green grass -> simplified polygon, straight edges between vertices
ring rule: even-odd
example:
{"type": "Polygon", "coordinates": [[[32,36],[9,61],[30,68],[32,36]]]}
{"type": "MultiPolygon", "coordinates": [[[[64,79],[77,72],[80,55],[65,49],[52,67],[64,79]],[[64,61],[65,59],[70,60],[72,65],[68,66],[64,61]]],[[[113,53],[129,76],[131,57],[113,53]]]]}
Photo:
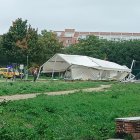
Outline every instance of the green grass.
{"type": "Polygon", "coordinates": [[[115,123],[114,119],[118,117],[136,116],[140,116],[140,84],[114,84],[110,90],[102,92],[94,92],[88,93],[82,92],[78,92],[75,94],[56,96],[40,95],[33,99],[24,100],[11,102],[5,102],[1,103],[0,110],[0,140],[17,140],[21,139],[30,140],[105,140],[115,136],[115,123]]]}
{"type": "Polygon", "coordinates": [[[52,91],[60,91],[64,90],[79,89],[92,87],[96,87],[102,84],[110,84],[107,82],[101,82],[85,81],[72,81],[74,82],[66,81],[68,82],[62,81],[56,81],[50,80],[52,81],[33,82],[29,82],[25,81],[27,82],[22,81],[14,82],[0,82],[0,96],[3,95],[9,95],[18,94],[35,93],[42,93],[52,91]]]}

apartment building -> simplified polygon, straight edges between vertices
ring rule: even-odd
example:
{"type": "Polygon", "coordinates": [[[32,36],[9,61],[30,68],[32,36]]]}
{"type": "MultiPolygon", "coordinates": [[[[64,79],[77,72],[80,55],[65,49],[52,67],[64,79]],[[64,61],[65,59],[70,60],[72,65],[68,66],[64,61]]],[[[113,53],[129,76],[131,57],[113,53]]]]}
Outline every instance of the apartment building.
{"type": "Polygon", "coordinates": [[[58,38],[60,42],[63,42],[63,45],[66,47],[72,44],[78,43],[78,40],[81,39],[85,39],[87,36],[92,35],[98,36],[99,38],[104,39],[117,41],[121,40],[140,39],[140,33],[135,33],[119,32],[79,32],[74,30],[76,29],[66,29],[63,31],[54,31],[54,33],[56,33],[58,38]]]}

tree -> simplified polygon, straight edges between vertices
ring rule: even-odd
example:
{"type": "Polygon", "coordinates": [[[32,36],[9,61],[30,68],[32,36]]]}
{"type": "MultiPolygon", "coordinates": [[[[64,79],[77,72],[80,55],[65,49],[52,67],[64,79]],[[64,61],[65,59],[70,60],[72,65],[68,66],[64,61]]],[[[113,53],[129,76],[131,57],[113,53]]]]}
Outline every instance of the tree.
{"type": "Polygon", "coordinates": [[[0,64],[1,68],[6,62],[7,64],[7,59],[5,55],[4,56],[4,52],[2,44],[2,36],[0,36],[0,64]]]}
{"type": "Polygon", "coordinates": [[[97,58],[104,59],[106,58],[106,54],[101,51],[101,47],[103,47],[106,41],[107,40],[99,39],[98,37],[94,36],[89,36],[85,39],[81,39],[78,41],[80,42],[67,48],[65,48],[64,52],[70,54],[86,55],[89,56],[97,58]]]}
{"type": "MultiPolygon", "coordinates": [[[[90,36],[85,39],[79,40],[79,43],[78,43],[67,48],[65,48],[64,52],[70,54],[74,54],[85,55],[93,57],[107,60],[118,63],[119,64],[128,66],[130,68],[132,60],[136,60],[138,61],[136,62],[140,62],[140,57],[139,58],[140,52],[140,40],[128,40],[114,41],[102,39],[97,38],[99,37],[94,36],[90,36]]],[[[139,64],[137,63],[137,68],[140,68],[140,63],[139,64]]]]}
{"type": "Polygon", "coordinates": [[[37,31],[29,25],[28,27],[27,22],[27,20],[24,21],[20,18],[18,18],[18,19],[14,21],[8,32],[9,33],[4,34],[2,38],[2,44],[4,52],[4,53],[8,59],[8,62],[11,63],[26,63],[26,58],[28,54],[31,58],[31,61],[29,62],[33,61],[33,57],[36,57],[33,55],[32,54],[35,47],[37,51],[38,36],[37,31]]]}
{"type": "Polygon", "coordinates": [[[102,51],[106,52],[108,59],[108,60],[116,62],[123,65],[125,64],[126,65],[129,67],[131,66],[131,63],[133,59],[139,61],[140,61],[140,56],[139,58],[140,50],[140,40],[124,40],[122,41],[107,41],[105,46],[106,47],[102,48],[102,51]]]}
{"type": "Polygon", "coordinates": [[[61,53],[62,51],[63,46],[61,42],[58,41],[56,34],[52,32],[48,32],[47,30],[43,30],[39,36],[39,46],[41,51],[40,56],[41,62],[45,62],[51,57],[55,54],[57,53],[61,53]]]}

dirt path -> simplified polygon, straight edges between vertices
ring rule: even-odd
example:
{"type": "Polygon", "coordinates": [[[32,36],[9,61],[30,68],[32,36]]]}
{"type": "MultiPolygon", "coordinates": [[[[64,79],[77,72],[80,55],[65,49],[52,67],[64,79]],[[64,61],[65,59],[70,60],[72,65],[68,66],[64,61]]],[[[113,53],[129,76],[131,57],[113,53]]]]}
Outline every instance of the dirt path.
{"type": "Polygon", "coordinates": [[[111,85],[102,85],[99,87],[92,88],[82,89],[75,90],[63,91],[52,92],[40,93],[26,94],[24,94],[20,95],[22,94],[7,96],[0,96],[0,102],[5,101],[9,101],[20,100],[24,99],[35,98],[37,95],[44,94],[52,96],[57,95],[61,95],[74,93],[80,91],[90,92],[94,91],[98,92],[96,91],[105,91],[103,90],[107,89],[111,87],[111,85]]]}

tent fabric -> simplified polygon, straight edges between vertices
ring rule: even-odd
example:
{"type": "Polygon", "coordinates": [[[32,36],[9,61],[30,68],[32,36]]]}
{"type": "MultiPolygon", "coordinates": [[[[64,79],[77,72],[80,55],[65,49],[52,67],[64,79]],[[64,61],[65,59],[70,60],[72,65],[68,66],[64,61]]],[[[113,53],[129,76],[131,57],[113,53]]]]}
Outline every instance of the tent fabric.
{"type": "Polygon", "coordinates": [[[99,59],[86,56],[76,55],[57,54],[56,54],[51,58],[48,61],[42,65],[43,69],[43,73],[61,72],[65,73],[65,78],[67,79],[76,80],[74,79],[89,80],[121,80],[125,78],[131,71],[128,67],[119,65],[119,64],[112,62],[99,59]]]}

